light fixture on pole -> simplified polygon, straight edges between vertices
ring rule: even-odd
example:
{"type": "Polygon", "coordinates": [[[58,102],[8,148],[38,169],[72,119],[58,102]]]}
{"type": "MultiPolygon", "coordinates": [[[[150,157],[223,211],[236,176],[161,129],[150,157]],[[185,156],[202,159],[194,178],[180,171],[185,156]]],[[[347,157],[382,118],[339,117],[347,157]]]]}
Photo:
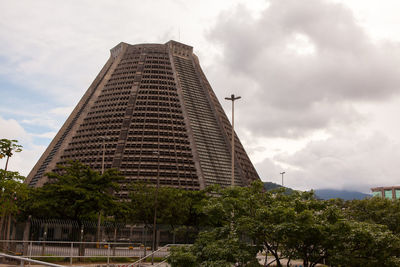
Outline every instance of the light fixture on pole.
{"type": "Polygon", "coordinates": [[[234,124],[234,101],[239,99],[242,97],[238,96],[236,98],[234,94],[232,94],[231,97],[225,97],[226,100],[228,100],[232,101],[232,122],[231,120],[232,126],[232,134],[231,147],[232,145],[231,151],[232,155],[231,153],[231,185],[233,188],[234,184],[234,161],[235,151],[235,147],[234,143],[235,143],[234,124]]]}
{"type": "Polygon", "coordinates": [[[284,176],[285,172],[281,172],[280,174],[282,175],[282,188],[284,185],[284,176]]]}
{"type": "Polygon", "coordinates": [[[155,195],[154,210],[153,232],[153,236],[152,253],[152,266],[154,263],[154,255],[156,243],[156,227],[157,213],[158,199],[159,185],[160,185],[159,181],[160,157],[160,153],[157,151],[156,151],[152,154],[158,155],[158,159],[157,176],[157,183],[155,195]]]}
{"type": "MultiPolygon", "coordinates": [[[[101,175],[103,175],[105,170],[105,166],[104,168],[105,162],[105,151],[106,145],[105,141],[110,139],[104,136],[100,136],[100,139],[102,139],[102,156],[101,171],[101,175]]],[[[100,243],[101,227],[101,218],[102,210],[100,210],[98,214],[97,232],[97,247],[99,247],[100,246],[99,241],[100,243]]]]}
{"type": "Polygon", "coordinates": [[[103,142],[102,143],[102,160],[101,173],[102,175],[104,174],[104,170],[105,154],[105,142],[107,138],[103,136],[99,137],[102,138],[103,142]]]}

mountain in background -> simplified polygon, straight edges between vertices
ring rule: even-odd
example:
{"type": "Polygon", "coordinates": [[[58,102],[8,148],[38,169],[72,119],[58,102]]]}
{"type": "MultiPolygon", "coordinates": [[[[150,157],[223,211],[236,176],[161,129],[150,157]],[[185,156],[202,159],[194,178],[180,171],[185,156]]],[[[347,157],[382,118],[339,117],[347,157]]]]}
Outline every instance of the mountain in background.
{"type": "MultiPolygon", "coordinates": [[[[283,186],[272,182],[262,182],[264,183],[264,187],[266,191],[269,191],[275,189],[280,188],[283,186]]],[[[294,190],[290,188],[286,187],[284,188],[286,188],[286,192],[287,194],[291,194],[294,190]]]]}
{"type": "Polygon", "coordinates": [[[356,191],[339,190],[331,189],[315,189],[314,191],[317,197],[325,200],[335,198],[340,198],[346,200],[360,199],[364,199],[370,197],[371,197],[371,195],[356,191]]]}
{"type": "MultiPolygon", "coordinates": [[[[315,189],[314,192],[317,198],[327,200],[329,199],[340,198],[344,200],[363,199],[370,197],[371,197],[371,195],[356,191],[339,190],[333,189],[315,189]]],[[[283,186],[272,182],[264,182],[264,187],[267,191],[275,189],[280,188],[283,186]]],[[[293,189],[289,188],[286,187],[286,192],[289,194],[294,191],[293,189]]]]}

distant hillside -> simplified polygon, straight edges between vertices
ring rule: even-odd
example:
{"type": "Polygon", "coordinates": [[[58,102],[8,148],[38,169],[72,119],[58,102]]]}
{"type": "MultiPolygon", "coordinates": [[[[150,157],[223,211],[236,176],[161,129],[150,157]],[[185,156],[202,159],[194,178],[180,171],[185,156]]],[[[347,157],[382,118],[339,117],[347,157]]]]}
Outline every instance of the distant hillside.
{"type": "MultiPolygon", "coordinates": [[[[269,191],[275,189],[280,188],[283,186],[272,182],[264,182],[263,181],[265,190],[269,191]]],[[[289,194],[293,192],[293,189],[285,187],[286,189],[286,193],[289,194]]]]}
{"type": "Polygon", "coordinates": [[[364,199],[368,197],[371,197],[371,195],[356,191],[337,190],[331,189],[315,189],[314,191],[315,193],[318,198],[328,200],[326,199],[340,198],[346,200],[360,199],[364,199]]]}
{"type": "MultiPolygon", "coordinates": [[[[371,197],[371,195],[356,191],[337,190],[333,189],[315,189],[314,192],[317,198],[326,200],[330,199],[339,198],[346,200],[360,199],[364,199],[370,197],[371,197]]],[[[282,187],[281,185],[271,182],[264,182],[264,188],[268,191],[282,187]]],[[[286,188],[286,191],[289,195],[294,190],[290,188],[286,188]]]]}

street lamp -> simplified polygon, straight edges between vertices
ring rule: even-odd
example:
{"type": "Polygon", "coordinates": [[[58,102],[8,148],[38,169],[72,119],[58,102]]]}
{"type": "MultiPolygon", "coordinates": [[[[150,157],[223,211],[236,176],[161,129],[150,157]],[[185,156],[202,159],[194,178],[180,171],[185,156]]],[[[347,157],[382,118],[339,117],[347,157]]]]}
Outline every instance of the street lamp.
{"type": "Polygon", "coordinates": [[[159,183],[159,179],[160,161],[160,155],[159,151],[155,151],[152,153],[158,156],[157,173],[157,182],[155,196],[155,200],[154,204],[155,204],[154,208],[154,212],[153,231],[153,237],[152,254],[152,266],[154,263],[154,255],[156,243],[156,227],[157,213],[158,199],[159,183]]]}
{"type": "Polygon", "coordinates": [[[104,136],[99,137],[103,140],[102,145],[102,160],[101,173],[103,176],[104,172],[104,168],[105,156],[105,141],[110,139],[104,136]]]}
{"type": "Polygon", "coordinates": [[[285,172],[281,172],[280,174],[282,175],[282,188],[284,185],[284,176],[285,172]]]}
{"type": "MultiPolygon", "coordinates": [[[[105,141],[110,139],[104,136],[100,136],[100,139],[102,139],[102,160],[101,171],[101,175],[105,174],[104,173],[105,153],[105,146],[106,148],[105,141]]],[[[97,232],[97,242],[98,242],[97,246],[99,247],[99,246],[101,231],[100,227],[101,223],[101,218],[102,210],[100,210],[98,214],[97,232]]]]}
{"type": "Polygon", "coordinates": [[[239,99],[242,97],[238,96],[236,98],[234,94],[232,94],[231,97],[225,97],[226,100],[228,100],[232,101],[232,138],[231,145],[232,147],[231,151],[232,155],[231,162],[231,186],[234,187],[234,160],[235,148],[234,144],[235,140],[234,129],[234,101],[239,99]]]}

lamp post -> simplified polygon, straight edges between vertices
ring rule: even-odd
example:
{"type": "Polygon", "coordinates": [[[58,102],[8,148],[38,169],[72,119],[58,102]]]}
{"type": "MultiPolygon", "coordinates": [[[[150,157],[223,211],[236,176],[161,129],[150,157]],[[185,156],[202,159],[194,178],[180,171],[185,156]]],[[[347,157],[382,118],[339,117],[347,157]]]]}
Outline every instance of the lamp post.
{"type": "Polygon", "coordinates": [[[234,164],[235,148],[234,143],[235,143],[234,124],[234,101],[239,99],[242,97],[238,96],[236,98],[234,94],[232,94],[231,97],[225,97],[226,100],[228,100],[232,101],[232,136],[231,147],[232,145],[231,152],[232,153],[231,156],[232,156],[231,161],[231,186],[234,187],[234,164]]]}
{"type": "Polygon", "coordinates": [[[282,175],[282,188],[284,185],[284,176],[285,172],[281,172],[280,174],[282,175]]]}
{"type": "Polygon", "coordinates": [[[102,146],[102,162],[101,173],[102,175],[104,174],[104,170],[105,154],[105,142],[107,138],[103,136],[101,136],[102,141],[103,139],[102,146]]]}
{"type": "Polygon", "coordinates": [[[154,255],[156,243],[156,226],[157,214],[158,200],[159,182],[159,178],[160,160],[160,155],[159,151],[156,151],[152,153],[155,154],[158,156],[157,178],[157,182],[155,196],[154,207],[154,211],[153,230],[153,235],[152,254],[152,266],[154,263],[154,255]]]}
{"type": "MultiPolygon", "coordinates": [[[[104,173],[105,153],[105,146],[106,148],[105,142],[107,138],[107,140],[109,139],[104,136],[100,136],[100,139],[102,139],[102,160],[101,171],[101,175],[105,174],[104,173]]],[[[97,232],[97,243],[98,241],[97,247],[99,247],[100,246],[99,241],[100,243],[101,228],[100,230],[101,222],[101,218],[102,210],[100,210],[98,214],[97,232]]]]}

